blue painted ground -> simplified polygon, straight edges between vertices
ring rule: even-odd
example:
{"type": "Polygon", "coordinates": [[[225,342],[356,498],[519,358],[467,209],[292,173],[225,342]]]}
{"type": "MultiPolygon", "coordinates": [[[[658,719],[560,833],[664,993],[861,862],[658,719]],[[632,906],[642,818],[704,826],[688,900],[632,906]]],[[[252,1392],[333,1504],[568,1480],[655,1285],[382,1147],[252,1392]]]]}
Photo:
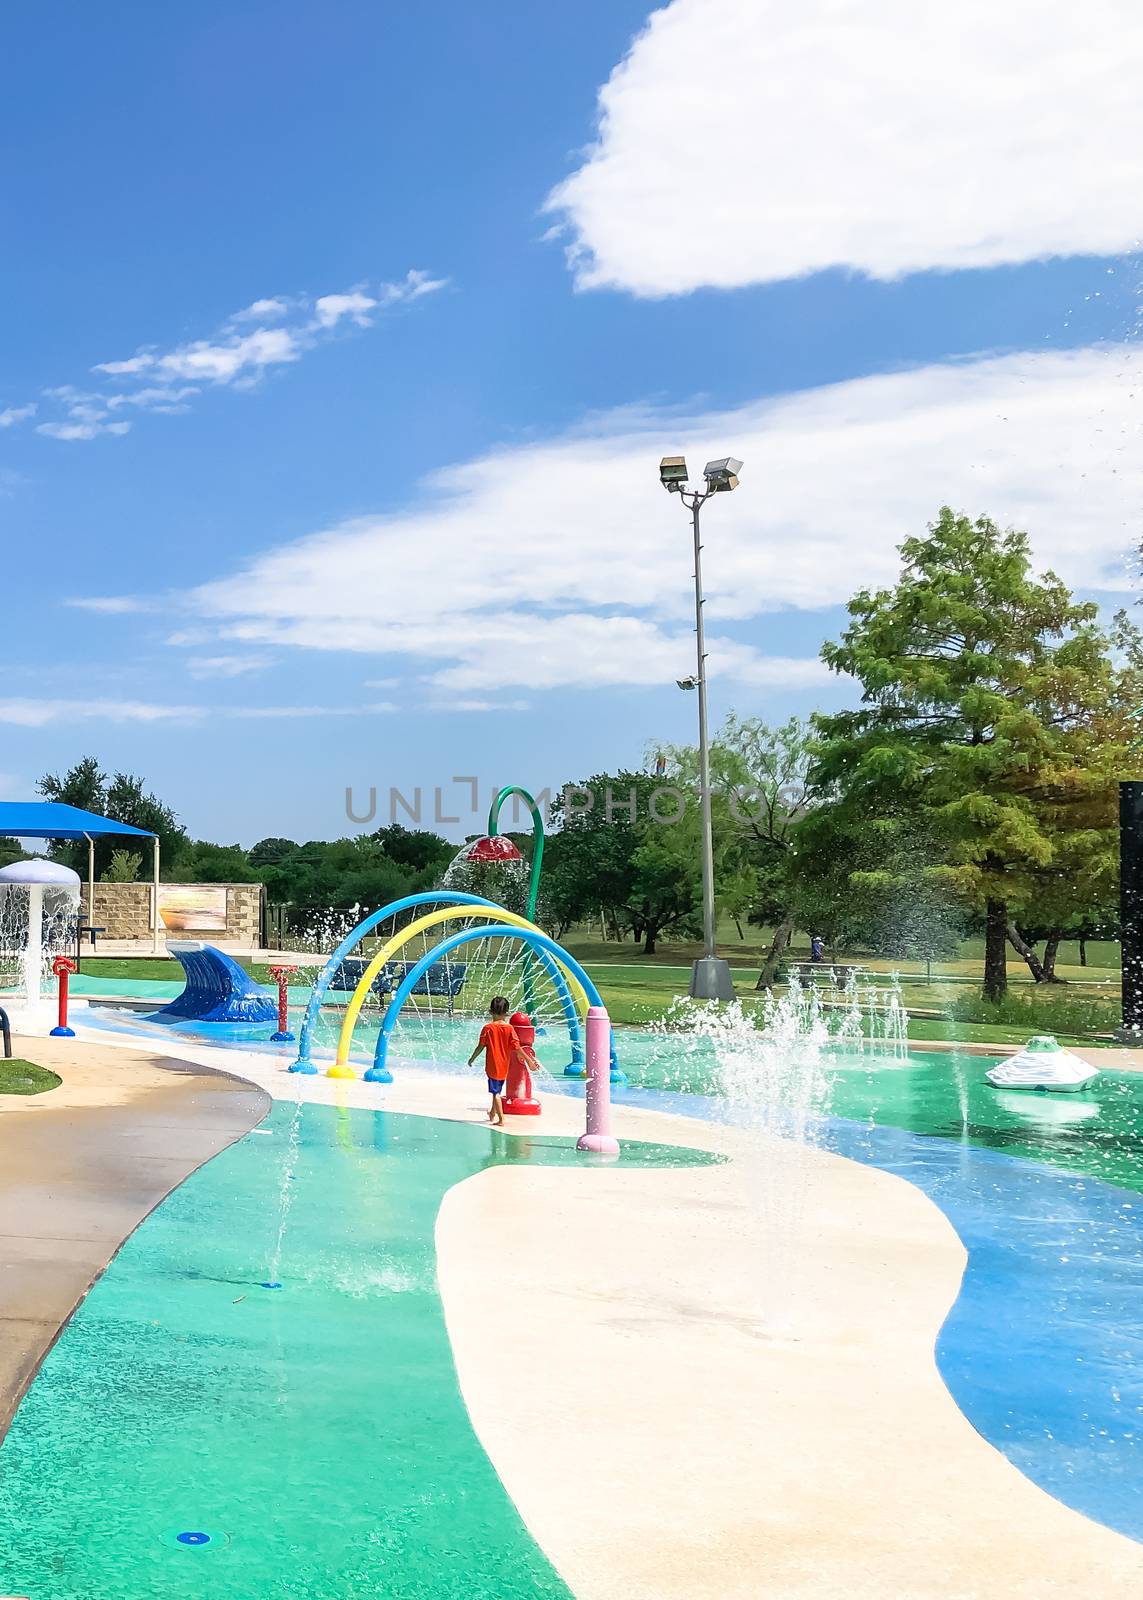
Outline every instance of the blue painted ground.
{"type": "MultiPolygon", "coordinates": [[[[927,1194],[948,1218],[969,1254],[961,1291],[937,1339],[938,1367],[955,1401],[977,1430],[1033,1481],[1070,1507],[1134,1539],[1143,1541],[1143,1197],[1138,1192],[961,1141],[829,1117],[815,1126],[815,1142],[823,1149],[900,1176],[927,1194]]],[[[726,1121],[727,1105],[711,1097],[626,1090],[625,1102],[716,1121],[726,1121]]]]}

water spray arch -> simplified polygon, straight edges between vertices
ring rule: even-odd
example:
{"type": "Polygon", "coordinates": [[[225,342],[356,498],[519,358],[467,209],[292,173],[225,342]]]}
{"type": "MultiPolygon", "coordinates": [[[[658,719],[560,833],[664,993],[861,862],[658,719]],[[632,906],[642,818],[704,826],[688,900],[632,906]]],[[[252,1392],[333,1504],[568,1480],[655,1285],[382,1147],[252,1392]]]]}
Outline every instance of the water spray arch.
{"type": "Polygon", "coordinates": [[[328,993],[330,984],[345,959],[370,932],[383,922],[403,911],[419,906],[434,904],[465,905],[501,910],[495,902],[483,897],[443,888],[415,893],[398,899],[371,913],[347,935],[332,953],[313,985],[299,1033],[299,1051],[297,1060],[289,1067],[291,1072],[313,1075],[318,1071],[312,1060],[312,1044],[322,1005],[328,993]]]}
{"type": "MultiPolygon", "coordinates": [[[[374,955],[364,970],[347,1008],[340,1031],[335,1062],[330,1071],[331,1076],[355,1076],[348,1064],[353,1032],[362,1007],[375,979],[389,960],[411,940],[440,923],[464,917],[477,917],[511,925],[522,930],[543,932],[525,917],[490,902],[487,906],[447,906],[418,918],[392,936],[374,955]]],[[[562,975],[555,981],[560,1000],[574,1038],[577,1027],[577,1014],[567,981],[562,975]]],[[[591,1002],[584,986],[573,975],[572,982],[579,993],[581,1005],[585,1012],[591,1002]]],[[[553,975],[551,966],[544,962],[549,975],[553,975]]],[[[555,972],[561,972],[557,962],[555,972]]]]}
{"type": "MultiPolygon", "coordinates": [[[[421,957],[399,984],[384,1013],[378,1037],[373,1065],[365,1074],[366,1081],[381,1082],[392,1081],[387,1065],[389,1043],[401,1010],[417,984],[432,966],[466,944],[478,939],[515,938],[525,944],[545,966],[550,962],[563,970],[584,994],[587,1005],[605,1010],[599,991],[586,971],[572,955],[543,932],[519,918],[509,921],[507,915],[502,921],[488,926],[463,929],[448,936],[421,957]]],[[[612,1044],[610,1076],[613,1082],[624,1082],[625,1078],[618,1068],[612,1044]]]]}

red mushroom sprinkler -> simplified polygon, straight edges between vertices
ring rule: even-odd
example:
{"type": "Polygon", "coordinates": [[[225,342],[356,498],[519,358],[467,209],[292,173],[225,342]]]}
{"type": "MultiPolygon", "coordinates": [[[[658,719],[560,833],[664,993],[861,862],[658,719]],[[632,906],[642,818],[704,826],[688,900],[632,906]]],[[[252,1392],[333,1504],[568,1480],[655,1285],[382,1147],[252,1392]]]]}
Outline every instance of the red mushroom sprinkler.
{"type": "Polygon", "coordinates": [[[535,1037],[535,1028],[530,1016],[518,1011],[509,1019],[520,1043],[520,1049],[513,1052],[509,1065],[504,1104],[504,1111],[510,1115],[537,1116],[541,1111],[540,1102],[533,1095],[530,1065],[535,1059],[533,1049],[535,1037]]]}
{"type": "Polygon", "coordinates": [[[522,854],[510,838],[502,835],[486,835],[475,840],[464,854],[463,859],[476,863],[511,863],[523,861],[522,854]]]}
{"type": "Polygon", "coordinates": [[[278,1031],[270,1037],[270,1042],[293,1042],[295,1038],[288,1025],[288,979],[298,970],[292,966],[277,965],[270,968],[271,975],[278,983],[278,1031]]]}
{"type": "Polygon", "coordinates": [[[52,970],[58,981],[58,1025],[50,1031],[50,1036],[74,1038],[75,1034],[68,1024],[69,982],[70,974],[78,969],[76,961],[66,956],[58,956],[53,960],[52,970]]]}

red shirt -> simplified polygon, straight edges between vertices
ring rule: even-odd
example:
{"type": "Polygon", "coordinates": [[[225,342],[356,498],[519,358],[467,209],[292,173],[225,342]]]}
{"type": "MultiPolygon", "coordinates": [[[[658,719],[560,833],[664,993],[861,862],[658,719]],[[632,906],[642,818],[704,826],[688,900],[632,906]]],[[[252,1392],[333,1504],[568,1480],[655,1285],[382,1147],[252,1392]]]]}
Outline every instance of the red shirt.
{"type": "Polygon", "coordinates": [[[506,1022],[490,1022],[483,1026],[478,1043],[485,1049],[485,1071],[488,1078],[505,1079],[510,1058],[513,1052],[519,1048],[519,1039],[514,1029],[506,1022]]]}

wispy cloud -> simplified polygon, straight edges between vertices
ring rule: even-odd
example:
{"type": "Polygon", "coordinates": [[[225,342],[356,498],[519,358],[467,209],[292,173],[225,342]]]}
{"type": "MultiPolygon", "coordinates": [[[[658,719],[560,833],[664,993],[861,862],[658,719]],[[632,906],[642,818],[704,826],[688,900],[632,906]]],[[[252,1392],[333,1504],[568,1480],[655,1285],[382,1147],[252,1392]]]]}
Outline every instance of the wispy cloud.
{"type": "Polygon", "coordinates": [[[63,441],[85,441],[94,439],[103,434],[122,436],[130,431],[132,424],[128,421],[103,422],[97,419],[89,419],[66,422],[49,422],[38,425],[36,431],[44,436],[63,441]]]}
{"type": "Polygon", "coordinates": [[[433,278],[429,272],[412,268],[400,282],[382,283],[380,291],[381,304],[388,305],[407,300],[415,300],[445,288],[450,281],[446,278],[433,278]]]}
{"type": "Polygon", "coordinates": [[[391,712],[397,708],[387,703],[359,705],[302,705],[240,706],[168,705],[126,699],[0,698],[0,725],[37,728],[55,724],[86,724],[92,721],[147,724],[233,720],[290,720],[337,717],[358,717],[391,712]]]}
{"type": "Polygon", "coordinates": [[[532,704],[528,701],[521,699],[497,701],[478,699],[455,699],[457,700],[436,702],[431,709],[441,712],[473,714],[507,712],[521,712],[529,710],[532,704]]]}
{"type": "Polygon", "coordinates": [[[888,281],[921,270],[989,267],[1065,255],[1116,254],[1139,248],[1138,150],[1143,139],[1143,20],[1137,0],[1100,0],[1095,8],[1049,4],[1031,14],[1024,0],[960,0],[941,22],[933,4],[894,0],[862,5],[826,0],[675,0],[655,11],[598,96],[598,139],[582,165],[550,193],[546,208],[560,217],[572,237],[570,256],[580,288],[617,287],[645,297],[683,294],[704,286],[731,288],[842,267],[888,281]]]}
{"type": "Polygon", "coordinates": [[[359,327],[369,327],[372,312],[377,308],[379,301],[360,291],[344,294],[331,294],[320,297],[314,304],[315,320],[318,326],[323,329],[334,328],[343,318],[348,317],[359,327]]]}
{"type": "Polygon", "coordinates": [[[83,722],[94,720],[151,724],[166,721],[196,719],[204,714],[200,707],[158,705],[134,700],[99,700],[9,698],[0,700],[0,723],[31,728],[62,722],[83,722]]]}
{"type": "MultiPolygon", "coordinates": [[[[91,369],[106,385],[96,389],[81,389],[71,384],[45,389],[42,397],[49,410],[59,412],[38,425],[39,434],[68,443],[128,433],[133,423],[122,416],[124,408],[163,414],[185,412],[194,398],[216,388],[252,389],[270,372],[298,362],[309,351],[348,328],[367,329],[383,313],[442,289],[448,281],[416,268],[400,280],[323,295],[261,298],[229,317],[213,336],[188,341],[166,350],[154,345],[143,346],[130,356],[102,361],[91,369]]],[[[33,403],[0,412],[0,429],[31,417],[38,407],[33,403]]]]}
{"type": "Polygon", "coordinates": [[[232,323],[261,322],[271,321],[285,316],[291,307],[291,302],[281,297],[271,297],[256,300],[249,306],[233,314],[229,320],[232,323]]]}
{"type": "Polygon", "coordinates": [[[857,588],[893,581],[900,540],[923,529],[943,502],[1029,529],[1036,559],[1082,589],[1127,590],[1125,552],[1137,543],[1143,487],[1132,349],[1110,345],[1068,352],[1033,352],[932,365],[804,391],[717,413],[624,411],[558,437],[493,452],[435,474],[407,512],[358,517],[275,549],[180,598],[181,607],[214,628],[223,648],[335,650],[373,655],[378,672],[404,668],[434,701],[495,699],[496,693],[582,686],[667,684],[694,669],[690,525],[659,487],[656,463],[667,449],[684,451],[693,467],[730,452],[747,461],[741,489],[707,507],[707,624],[711,674],[774,690],[810,689],[827,678],[818,660],[767,652],[765,614],[787,608],[815,611],[843,604],[857,588]],[[432,582],[423,560],[409,555],[432,550],[432,582]],[[536,538],[537,505],[543,508],[544,538],[536,538]]]}
{"type": "Polygon", "coordinates": [[[272,657],[253,655],[215,655],[217,656],[191,658],[186,664],[189,675],[197,679],[222,678],[235,678],[263,670],[271,664],[272,657]]]}
{"type": "Polygon", "coordinates": [[[148,611],[154,609],[156,602],[147,597],[123,595],[118,596],[69,597],[64,600],[64,604],[72,608],[107,614],[124,614],[148,611]]]}

